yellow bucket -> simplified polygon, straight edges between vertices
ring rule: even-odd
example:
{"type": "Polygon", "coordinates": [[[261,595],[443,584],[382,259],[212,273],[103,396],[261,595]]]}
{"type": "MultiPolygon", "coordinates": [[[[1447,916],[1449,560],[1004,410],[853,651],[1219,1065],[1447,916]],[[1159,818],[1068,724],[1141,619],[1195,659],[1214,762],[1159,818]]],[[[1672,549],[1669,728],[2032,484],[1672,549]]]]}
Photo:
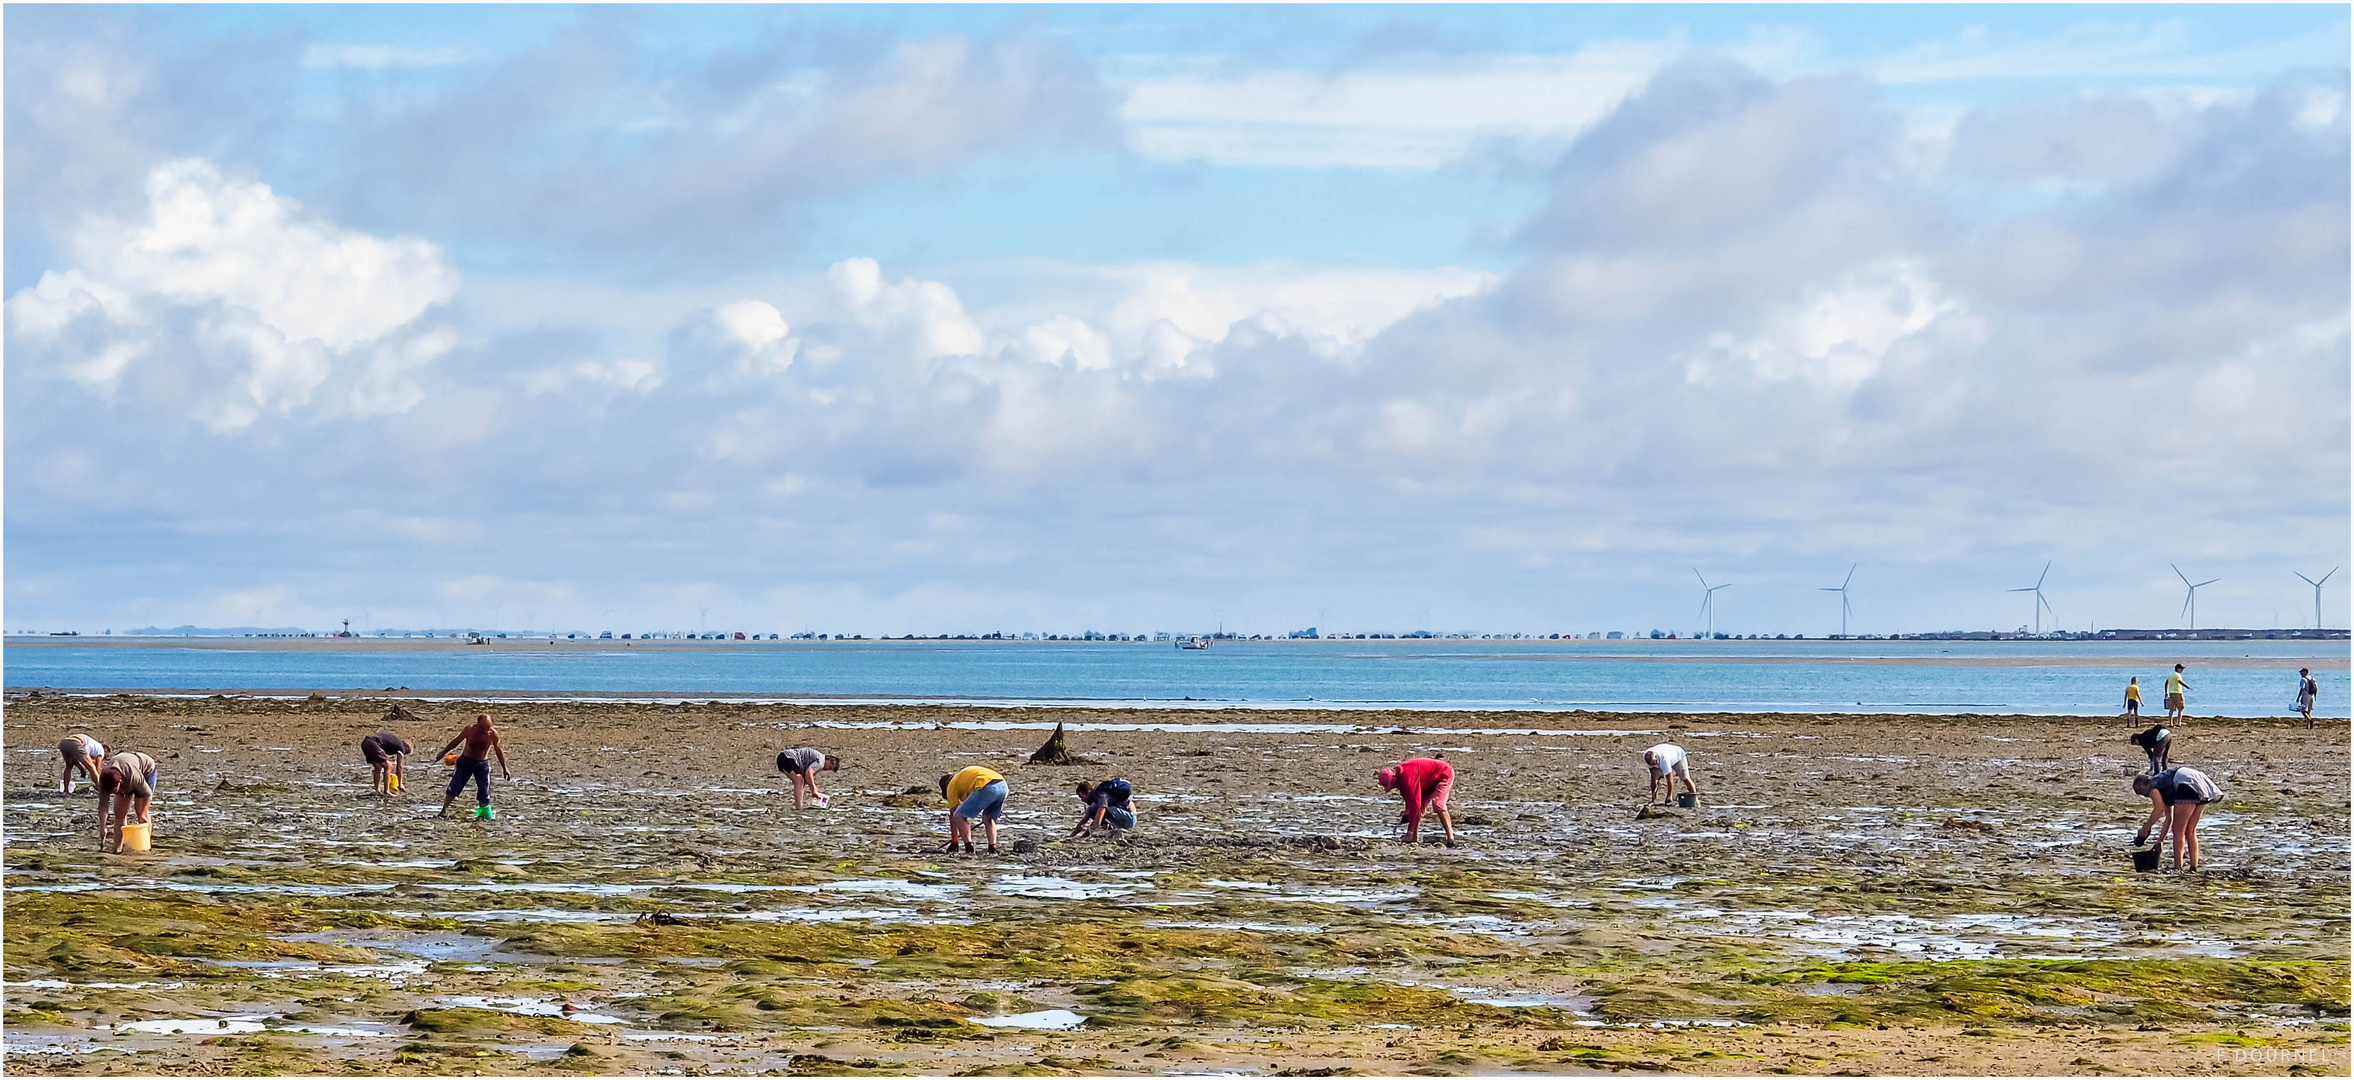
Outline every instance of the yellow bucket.
{"type": "Polygon", "coordinates": [[[400,791],[401,787],[401,778],[396,774],[388,777],[388,786],[390,791],[396,793],[400,791]]]}
{"type": "Polygon", "coordinates": [[[151,823],[126,823],[120,827],[120,850],[124,853],[149,851],[151,847],[152,829],[151,823]]]}

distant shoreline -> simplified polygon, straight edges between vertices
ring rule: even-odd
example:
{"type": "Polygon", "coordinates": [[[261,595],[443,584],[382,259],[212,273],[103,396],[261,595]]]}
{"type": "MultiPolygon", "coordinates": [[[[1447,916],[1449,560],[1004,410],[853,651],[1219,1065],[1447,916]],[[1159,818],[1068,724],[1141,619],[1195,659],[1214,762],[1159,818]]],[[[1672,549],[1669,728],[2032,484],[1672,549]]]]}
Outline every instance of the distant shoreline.
{"type": "MultiPolygon", "coordinates": [[[[993,646],[1034,646],[1051,643],[978,639],[857,639],[849,641],[739,641],[654,638],[642,639],[488,638],[477,644],[457,638],[92,637],[8,636],[5,648],[154,648],[246,651],[453,652],[767,651],[908,645],[993,646]]],[[[1737,646],[1797,650],[1835,646],[1844,648],[1949,644],[1972,648],[2018,648],[2017,656],[1898,655],[1846,656],[1812,654],[1748,655],[1696,651],[1686,654],[1559,655],[1515,658],[1548,663],[1602,663],[2099,668],[2142,667],[2153,659],[2146,654],[2098,653],[2086,649],[2122,645],[2148,647],[2153,642],[1881,640],[1812,638],[1804,639],[1738,639],[1737,646]]],[[[2354,669],[2346,646],[2319,639],[2253,639],[2310,648],[2263,656],[2202,656],[2188,648],[2180,658],[2196,667],[2247,670],[2301,665],[2328,672],[2354,669]]],[[[1387,646],[1430,643],[1463,648],[1521,649],[1570,645],[1566,639],[1326,639],[1219,642],[1218,648],[1282,645],[1387,646]]],[[[1577,639],[1574,648],[1631,649],[1722,648],[1736,641],[1638,639],[1577,639]]],[[[2175,644],[2201,648],[2244,646],[2251,642],[2238,639],[2190,639],[2175,644]]],[[[1059,644],[1169,648],[1168,642],[1053,642],[1059,644]]]]}

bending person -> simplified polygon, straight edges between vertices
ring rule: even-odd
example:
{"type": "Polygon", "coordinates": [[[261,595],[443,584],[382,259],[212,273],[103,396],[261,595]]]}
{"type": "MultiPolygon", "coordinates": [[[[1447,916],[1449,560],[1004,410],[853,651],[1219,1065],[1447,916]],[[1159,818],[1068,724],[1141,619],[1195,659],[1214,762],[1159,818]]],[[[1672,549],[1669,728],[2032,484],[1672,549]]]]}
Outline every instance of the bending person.
{"type": "Polygon", "coordinates": [[[1123,830],[1135,827],[1136,818],[1132,804],[1132,787],[1126,779],[1112,778],[1099,783],[1079,782],[1076,786],[1076,794],[1085,805],[1081,819],[1074,830],[1074,835],[1091,835],[1096,827],[1106,827],[1113,830],[1123,830]]]}
{"type": "Polygon", "coordinates": [[[973,854],[972,821],[978,819],[985,821],[988,853],[998,854],[997,827],[1008,793],[1005,777],[985,766],[971,766],[953,774],[944,774],[939,779],[940,791],[950,807],[948,851],[954,851],[961,842],[963,853],[973,854]]]}
{"type": "Polygon", "coordinates": [[[1420,825],[1426,811],[1435,811],[1441,820],[1447,846],[1454,847],[1456,840],[1447,803],[1454,777],[1454,770],[1447,762],[1433,758],[1413,758],[1377,772],[1377,781],[1384,790],[1395,790],[1403,797],[1405,808],[1401,818],[1406,827],[1404,842],[1409,845],[1418,845],[1420,825]]]}
{"type": "Polygon", "coordinates": [[[2154,775],[2168,768],[2171,746],[2171,730],[2164,726],[2154,726],[2130,737],[2132,743],[2144,750],[2150,762],[2148,773],[2154,775]]]}
{"type": "Polygon", "coordinates": [[[2154,826],[2172,835],[2172,868],[2184,869],[2187,849],[2188,868],[2198,870],[2199,848],[2196,829],[2205,805],[2219,801],[2223,797],[2220,788],[2202,771],[2189,767],[2175,767],[2151,776],[2136,776],[2131,783],[2134,792],[2151,800],[2152,809],[2135,838],[2136,847],[2147,841],[2154,826]]]}
{"type": "Polygon", "coordinates": [[[778,770],[789,777],[793,785],[795,810],[805,809],[804,796],[821,808],[827,807],[829,799],[817,787],[814,774],[819,771],[839,771],[840,759],[811,748],[803,747],[781,751],[776,760],[778,770]]]}
{"type": "Polygon", "coordinates": [[[463,749],[454,760],[454,770],[440,815],[444,817],[471,778],[477,785],[477,818],[492,819],[489,762],[492,755],[496,755],[503,779],[513,781],[498,733],[488,713],[480,713],[472,724],[463,729],[437,752],[436,757],[447,757],[452,749],[463,745],[463,749]]]}
{"type": "Polygon", "coordinates": [[[1650,784],[1646,802],[1673,802],[1675,795],[1675,779],[1681,778],[1687,790],[1697,795],[1697,789],[1690,772],[1687,753],[1679,746],[1674,744],[1658,744],[1644,751],[1642,759],[1648,771],[1650,784]],[[1663,781],[1667,798],[1663,801],[1659,798],[1663,781]]]}
{"type": "Polygon", "coordinates": [[[381,733],[361,739],[360,748],[364,759],[372,769],[371,795],[388,796],[405,780],[405,758],[414,751],[409,743],[395,735],[381,733]]]}
{"type": "Polygon", "coordinates": [[[121,825],[149,822],[152,796],[154,792],[156,763],[149,755],[137,752],[117,752],[104,761],[97,773],[99,850],[112,852],[118,853],[122,850],[121,825]]]}
{"type": "Polygon", "coordinates": [[[95,782],[106,755],[106,748],[90,735],[77,732],[60,741],[59,748],[62,761],[60,791],[71,795],[74,776],[78,772],[95,782]]]}

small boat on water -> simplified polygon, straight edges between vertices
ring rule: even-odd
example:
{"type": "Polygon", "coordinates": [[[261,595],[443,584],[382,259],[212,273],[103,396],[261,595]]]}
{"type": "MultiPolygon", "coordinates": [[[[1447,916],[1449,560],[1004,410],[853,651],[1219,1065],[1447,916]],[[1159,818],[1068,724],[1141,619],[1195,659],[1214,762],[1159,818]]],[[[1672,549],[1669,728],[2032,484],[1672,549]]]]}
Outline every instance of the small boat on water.
{"type": "Polygon", "coordinates": [[[1210,639],[1200,636],[1178,638],[1175,648],[1189,650],[1207,649],[1211,647],[1210,639]]]}

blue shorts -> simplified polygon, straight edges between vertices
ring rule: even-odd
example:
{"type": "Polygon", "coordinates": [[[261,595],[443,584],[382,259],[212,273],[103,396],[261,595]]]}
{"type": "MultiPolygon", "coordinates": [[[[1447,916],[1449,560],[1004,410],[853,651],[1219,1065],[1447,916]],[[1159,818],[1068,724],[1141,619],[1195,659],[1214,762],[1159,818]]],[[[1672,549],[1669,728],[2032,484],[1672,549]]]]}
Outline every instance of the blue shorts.
{"type": "Polygon", "coordinates": [[[1114,828],[1119,829],[1129,829],[1134,827],[1136,823],[1136,816],[1132,809],[1118,807],[1106,807],[1104,814],[1104,822],[1114,828]]]}
{"type": "Polygon", "coordinates": [[[973,791],[953,812],[955,816],[971,819],[999,820],[1008,792],[1006,781],[1000,780],[991,782],[973,791]]]}

